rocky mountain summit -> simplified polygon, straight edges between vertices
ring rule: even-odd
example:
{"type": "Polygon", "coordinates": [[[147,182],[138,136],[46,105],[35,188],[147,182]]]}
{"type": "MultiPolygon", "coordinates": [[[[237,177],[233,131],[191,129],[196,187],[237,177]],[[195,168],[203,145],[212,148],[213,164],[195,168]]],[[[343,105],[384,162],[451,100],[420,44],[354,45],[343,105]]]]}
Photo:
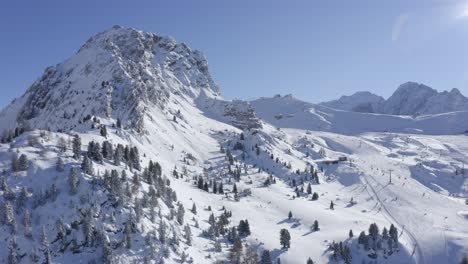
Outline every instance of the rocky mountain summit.
{"type": "Polygon", "coordinates": [[[386,100],[381,97],[368,92],[359,92],[349,96],[342,96],[340,99],[321,103],[322,105],[337,109],[356,112],[377,113],[393,115],[424,115],[445,113],[459,111],[468,111],[468,100],[458,89],[454,88],[452,90],[440,92],[423,84],[412,82],[408,82],[399,86],[397,90],[386,100]]]}
{"type": "Polygon", "coordinates": [[[65,130],[78,129],[92,116],[119,119],[123,125],[131,127],[141,132],[144,128],[144,118],[149,108],[156,107],[163,110],[173,94],[182,97],[187,100],[194,99],[201,95],[212,98],[219,97],[219,89],[212,79],[208,70],[208,64],[202,52],[190,49],[185,43],[177,43],[174,39],[119,26],[115,26],[92,37],[81,47],[77,53],[63,63],[47,68],[42,76],[29,88],[25,94],[6,109],[0,115],[8,115],[4,112],[16,112],[16,124],[26,123],[34,128],[45,128],[65,130]]]}

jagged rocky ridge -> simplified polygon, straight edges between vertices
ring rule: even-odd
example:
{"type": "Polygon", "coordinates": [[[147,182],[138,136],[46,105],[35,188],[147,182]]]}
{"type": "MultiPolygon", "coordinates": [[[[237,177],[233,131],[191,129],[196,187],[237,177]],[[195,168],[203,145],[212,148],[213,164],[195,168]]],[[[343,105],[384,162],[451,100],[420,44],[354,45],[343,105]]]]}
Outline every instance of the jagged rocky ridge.
{"type": "MultiPolygon", "coordinates": [[[[214,82],[208,70],[208,64],[202,52],[190,49],[185,43],[177,43],[174,39],[132,29],[116,26],[108,30],[98,34],[89,39],[74,56],[60,64],[47,68],[44,73],[27,91],[21,98],[15,100],[7,109],[3,110],[0,116],[16,115],[16,122],[10,122],[10,126],[27,126],[37,128],[66,131],[73,129],[78,131],[86,121],[93,117],[119,119],[123,125],[142,133],[145,129],[145,119],[150,108],[157,108],[163,111],[172,96],[177,96],[183,100],[194,100],[198,98],[211,99],[217,98],[222,100],[219,94],[219,88],[214,82]]],[[[232,105],[226,110],[232,117],[232,105]]]]}
{"type": "Polygon", "coordinates": [[[377,95],[367,92],[358,92],[350,96],[342,96],[340,99],[321,103],[322,105],[337,109],[349,111],[371,113],[377,113],[395,115],[421,115],[436,114],[468,110],[468,100],[459,90],[455,88],[449,91],[440,92],[425,85],[412,82],[408,82],[399,86],[397,90],[387,100],[377,95]]]}

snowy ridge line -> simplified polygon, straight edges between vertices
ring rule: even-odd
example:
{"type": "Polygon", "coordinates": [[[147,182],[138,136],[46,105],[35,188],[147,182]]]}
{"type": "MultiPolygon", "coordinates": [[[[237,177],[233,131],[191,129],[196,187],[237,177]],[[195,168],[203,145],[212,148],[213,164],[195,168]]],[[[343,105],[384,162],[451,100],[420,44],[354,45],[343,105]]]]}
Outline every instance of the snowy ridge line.
{"type": "Polygon", "coordinates": [[[440,92],[425,85],[414,82],[408,82],[400,85],[390,97],[386,101],[383,97],[367,92],[357,92],[349,96],[341,96],[339,99],[320,103],[322,105],[337,109],[355,112],[388,114],[393,115],[422,115],[446,113],[460,111],[464,111],[468,110],[468,99],[458,89],[454,88],[449,91],[440,92]]]}

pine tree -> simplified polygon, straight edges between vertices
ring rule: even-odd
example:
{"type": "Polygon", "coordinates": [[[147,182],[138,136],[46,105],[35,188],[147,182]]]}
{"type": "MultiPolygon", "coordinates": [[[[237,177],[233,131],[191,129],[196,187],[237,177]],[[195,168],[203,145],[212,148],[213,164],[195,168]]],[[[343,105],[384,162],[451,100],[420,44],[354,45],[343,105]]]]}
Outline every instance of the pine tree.
{"type": "Polygon", "coordinates": [[[88,146],[88,157],[94,160],[99,163],[102,163],[103,159],[102,151],[100,143],[91,141],[88,146]]]}
{"type": "Polygon", "coordinates": [[[63,159],[59,157],[57,160],[56,165],[56,171],[59,172],[63,172],[64,170],[64,165],[65,167],[63,159]]]}
{"type": "Polygon", "coordinates": [[[252,247],[248,245],[246,245],[245,253],[243,258],[242,260],[242,264],[258,264],[258,255],[255,249],[252,247]]]}
{"type": "Polygon", "coordinates": [[[233,227],[230,229],[229,230],[227,236],[228,241],[229,241],[233,243],[238,239],[239,239],[238,233],[237,232],[237,228],[233,227]]]}
{"type": "Polygon", "coordinates": [[[314,192],[312,196],[312,200],[318,200],[319,196],[317,192],[314,192]]]}
{"type": "Polygon", "coordinates": [[[364,246],[365,249],[369,248],[368,247],[368,238],[365,233],[366,232],[362,231],[359,236],[358,239],[358,243],[364,246]]]}
{"type": "Polygon", "coordinates": [[[14,213],[13,206],[10,201],[7,201],[3,203],[2,210],[2,223],[8,225],[12,225],[15,219],[14,213]]]}
{"type": "MultiPolygon", "coordinates": [[[[21,211],[23,210],[25,206],[28,201],[29,197],[29,193],[27,189],[23,186],[21,189],[20,193],[18,197],[18,199],[16,199],[16,207],[21,211]]],[[[2,191],[4,191],[4,195],[6,194],[7,188],[6,188],[2,191]]]]}
{"type": "Polygon", "coordinates": [[[187,224],[186,226],[185,224],[184,231],[184,237],[186,241],[187,245],[189,245],[189,247],[192,243],[192,234],[190,226],[187,224]]]}
{"type": "Polygon", "coordinates": [[[306,263],[307,264],[314,264],[313,260],[309,257],[306,263]]]}
{"type": "Polygon", "coordinates": [[[203,189],[204,184],[202,176],[199,176],[198,179],[197,186],[199,189],[203,189]]]}
{"type": "Polygon", "coordinates": [[[104,141],[103,143],[101,153],[102,151],[102,156],[106,159],[110,160],[113,159],[114,151],[113,153],[113,148],[111,143],[107,141],[104,141]]]}
{"type": "Polygon", "coordinates": [[[83,224],[83,233],[85,240],[85,245],[90,246],[93,244],[94,238],[94,227],[91,221],[91,217],[92,217],[90,212],[88,212],[89,215],[85,217],[83,224]]]}
{"type": "Polygon", "coordinates": [[[175,229],[172,229],[172,236],[170,240],[170,245],[174,247],[175,248],[179,246],[179,240],[180,240],[175,229]]]}
{"type": "Polygon", "coordinates": [[[468,264],[468,257],[466,254],[462,259],[460,263],[461,264],[468,264]]]}
{"type": "Polygon", "coordinates": [[[63,219],[61,216],[56,222],[57,238],[61,240],[64,242],[66,234],[65,223],[64,225],[63,219]]]}
{"type": "Polygon", "coordinates": [[[372,223],[374,224],[371,224],[368,231],[369,231],[369,235],[375,240],[377,237],[379,233],[379,229],[376,223],[372,223]]]}
{"type": "Polygon", "coordinates": [[[218,193],[220,194],[224,194],[223,182],[222,184],[222,181],[219,185],[218,189],[218,193]]]}
{"type": "Polygon", "coordinates": [[[44,250],[44,255],[45,255],[44,257],[45,261],[44,259],[44,264],[52,264],[52,258],[50,252],[51,251],[47,248],[48,249],[44,250]]]}
{"type": "Polygon", "coordinates": [[[67,144],[66,140],[62,137],[60,137],[58,141],[57,147],[59,151],[60,152],[62,153],[66,152],[67,148],[67,144]]]}
{"type": "Polygon", "coordinates": [[[119,167],[123,159],[124,153],[124,149],[122,145],[120,144],[118,144],[114,152],[113,158],[114,160],[114,165],[119,167]]]}
{"type": "Polygon", "coordinates": [[[72,151],[74,155],[73,157],[76,159],[79,159],[81,155],[81,138],[77,135],[75,135],[72,142],[72,151]]]}
{"type": "Polygon", "coordinates": [[[19,162],[18,155],[15,153],[14,153],[11,160],[11,170],[14,172],[18,172],[19,170],[19,162]]]}
{"type": "Polygon", "coordinates": [[[102,248],[103,255],[102,258],[103,263],[107,264],[111,264],[112,262],[112,248],[110,245],[109,238],[105,235],[103,239],[102,248]]]}
{"type": "Polygon", "coordinates": [[[196,215],[197,213],[197,208],[195,203],[194,202],[191,210],[192,213],[196,215]]]}
{"type": "Polygon", "coordinates": [[[31,237],[32,233],[31,232],[31,217],[28,209],[25,209],[23,215],[23,221],[24,231],[24,235],[27,237],[31,237]]]}
{"type": "Polygon", "coordinates": [[[101,136],[107,138],[107,130],[106,126],[102,126],[100,130],[100,132],[101,136]]]}
{"type": "Polygon", "coordinates": [[[389,235],[388,231],[386,227],[384,227],[382,231],[382,239],[385,240],[389,239],[389,235]]]}
{"type": "Polygon", "coordinates": [[[59,189],[58,191],[56,184],[54,182],[51,186],[50,190],[49,191],[49,195],[53,203],[54,202],[55,202],[57,197],[59,193],[59,189]]]}
{"type": "Polygon", "coordinates": [[[250,235],[251,233],[249,224],[248,220],[240,220],[237,230],[238,230],[238,234],[242,237],[245,237],[250,235]]]}
{"type": "Polygon", "coordinates": [[[181,255],[181,263],[185,263],[187,260],[187,255],[184,250],[181,255]]]}
{"type": "Polygon", "coordinates": [[[179,204],[177,211],[177,222],[181,225],[183,225],[184,221],[185,210],[182,204],[179,204]]]}
{"type": "Polygon", "coordinates": [[[165,222],[161,220],[158,230],[158,237],[159,241],[163,244],[165,244],[166,240],[166,226],[165,222]]]}
{"type": "Polygon", "coordinates": [[[272,264],[272,260],[271,258],[270,251],[268,250],[264,250],[261,257],[260,264],[272,264]]]}
{"type": "Polygon", "coordinates": [[[8,252],[7,263],[10,264],[14,264],[18,263],[18,256],[17,247],[18,247],[15,236],[10,239],[10,242],[8,248],[8,252]]]}
{"type": "Polygon", "coordinates": [[[31,261],[35,263],[39,261],[39,255],[36,247],[33,247],[30,253],[29,254],[31,261]]]}
{"type": "Polygon", "coordinates": [[[293,216],[291,211],[289,211],[288,215],[288,219],[291,219],[292,217],[293,216]]]}
{"type": "Polygon", "coordinates": [[[137,148],[136,147],[132,147],[130,151],[130,161],[132,165],[132,167],[139,171],[141,170],[140,160],[139,156],[139,152],[137,148]]]}
{"type": "MultiPolygon", "coordinates": [[[[345,246],[344,246],[341,254],[343,259],[346,264],[350,264],[352,260],[352,254],[350,249],[347,245],[345,246]]],[[[340,245],[341,247],[341,242],[340,245]]]]}
{"type": "Polygon", "coordinates": [[[86,156],[83,159],[81,166],[82,171],[86,174],[90,175],[94,175],[94,169],[93,164],[91,160],[91,159],[86,156]]]}
{"type": "Polygon", "coordinates": [[[234,243],[230,251],[229,256],[230,263],[235,264],[240,264],[241,262],[241,255],[242,257],[243,247],[241,242],[238,238],[234,243]]]}
{"type": "Polygon", "coordinates": [[[128,250],[129,249],[132,247],[132,241],[131,226],[130,221],[127,221],[124,228],[124,240],[125,246],[128,250]]]}
{"type": "Polygon", "coordinates": [[[281,229],[280,234],[280,242],[281,246],[285,249],[289,249],[290,247],[290,243],[291,237],[289,231],[286,229],[281,229]]]}
{"type": "Polygon", "coordinates": [[[70,190],[70,194],[74,195],[75,194],[77,193],[78,187],[79,182],[77,173],[75,169],[76,168],[72,168],[71,167],[70,172],[68,179],[69,186],[70,190]]]}
{"type": "Polygon", "coordinates": [[[330,210],[334,210],[334,204],[332,200],[330,203],[330,210]]]}
{"type": "Polygon", "coordinates": [[[19,157],[18,164],[18,170],[20,171],[24,171],[28,170],[29,166],[29,161],[26,155],[24,154],[23,154],[19,157]]]}
{"type": "Polygon", "coordinates": [[[49,247],[49,244],[47,234],[45,227],[46,226],[42,226],[41,232],[40,234],[40,238],[41,246],[43,250],[44,251],[48,251],[49,247]]]}
{"type": "Polygon", "coordinates": [[[349,238],[353,238],[354,234],[353,236],[353,232],[350,228],[349,234],[349,238]]]}
{"type": "Polygon", "coordinates": [[[312,227],[312,230],[315,232],[319,230],[319,224],[317,220],[315,220],[312,227]]]}
{"type": "Polygon", "coordinates": [[[138,173],[134,173],[132,180],[132,191],[135,195],[137,191],[138,191],[141,184],[140,179],[140,177],[138,173]]]}
{"type": "Polygon", "coordinates": [[[394,247],[398,247],[398,232],[396,227],[392,224],[391,225],[389,230],[389,234],[391,238],[392,238],[394,243],[393,242],[394,247]]]}
{"type": "Polygon", "coordinates": [[[3,194],[4,199],[7,200],[11,201],[15,200],[16,196],[16,194],[6,182],[3,178],[2,184],[3,194]]]}

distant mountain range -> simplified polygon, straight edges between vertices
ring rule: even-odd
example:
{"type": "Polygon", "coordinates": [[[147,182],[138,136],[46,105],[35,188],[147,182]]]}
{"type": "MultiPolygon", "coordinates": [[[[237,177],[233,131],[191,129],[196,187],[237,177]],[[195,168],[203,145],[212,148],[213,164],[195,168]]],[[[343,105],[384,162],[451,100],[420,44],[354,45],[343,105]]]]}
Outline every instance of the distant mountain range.
{"type": "Polygon", "coordinates": [[[463,95],[458,89],[454,88],[450,91],[446,91],[440,92],[426,85],[414,82],[408,82],[399,86],[397,90],[386,100],[382,97],[369,92],[358,92],[349,96],[343,96],[336,100],[320,103],[321,105],[336,109],[357,112],[374,113],[378,113],[396,115],[426,115],[468,110],[468,98],[463,95]]]}

